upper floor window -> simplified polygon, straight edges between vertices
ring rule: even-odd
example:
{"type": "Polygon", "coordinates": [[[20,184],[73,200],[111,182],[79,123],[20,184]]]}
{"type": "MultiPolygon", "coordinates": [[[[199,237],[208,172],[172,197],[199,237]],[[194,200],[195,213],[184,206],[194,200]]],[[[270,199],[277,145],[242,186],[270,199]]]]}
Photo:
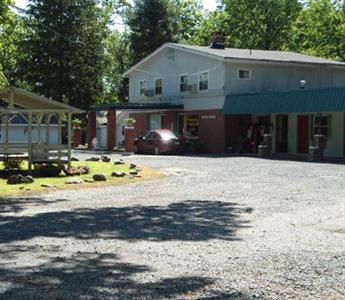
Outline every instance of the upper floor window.
{"type": "Polygon", "coordinates": [[[187,75],[180,75],[180,92],[187,92],[188,88],[189,76],[187,75]]]}
{"type": "Polygon", "coordinates": [[[162,95],[162,80],[163,79],[159,78],[155,80],[155,95],[162,95]]]}
{"type": "Polygon", "coordinates": [[[208,90],[209,73],[207,72],[203,72],[199,74],[199,88],[200,92],[202,90],[208,90]]]}
{"type": "Polygon", "coordinates": [[[248,70],[240,69],[238,72],[238,77],[239,79],[250,80],[251,78],[251,74],[250,70],[248,70]]]}
{"type": "Polygon", "coordinates": [[[146,90],[147,92],[147,80],[140,80],[140,96],[145,96],[146,90]]]}

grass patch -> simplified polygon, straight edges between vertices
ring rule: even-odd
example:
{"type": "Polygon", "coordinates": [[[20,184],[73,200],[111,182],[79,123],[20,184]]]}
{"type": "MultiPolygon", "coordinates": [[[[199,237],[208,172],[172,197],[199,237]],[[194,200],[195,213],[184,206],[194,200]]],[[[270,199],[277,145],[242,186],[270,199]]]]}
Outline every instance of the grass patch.
{"type": "MultiPolygon", "coordinates": [[[[42,177],[36,178],[34,183],[27,184],[7,185],[7,179],[3,178],[0,179],[0,196],[15,196],[29,194],[36,194],[53,190],[66,189],[64,190],[98,187],[134,182],[157,179],[163,176],[163,174],[155,169],[150,168],[143,166],[139,166],[142,171],[138,173],[140,177],[135,177],[134,179],[130,179],[128,175],[122,178],[111,177],[111,173],[118,171],[121,172],[129,172],[129,165],[126,164],[122,165],[114,165],[113,162],[106,163],[102,162],[78,161],[80,162],[72,162],[72,166],[86,166],[90,167],[90,174],[81,175],[80,178],[84,180],[93,180],[93,175],[99,173],[106,174],[108,178],[106,182],[83,182],[85,183],[75,185],[65,184],[65,181],[71,176],[66,176],[63,172],[57,177],[42,177]],[[55,186],[51,188],[41,187],[45,184],[55,186]]],[[[27,169],[27,163],[23,163],[23,169],[27,169]]],[[[0,171],[4,174],[4,166],[0,167],[0,171]]]]}

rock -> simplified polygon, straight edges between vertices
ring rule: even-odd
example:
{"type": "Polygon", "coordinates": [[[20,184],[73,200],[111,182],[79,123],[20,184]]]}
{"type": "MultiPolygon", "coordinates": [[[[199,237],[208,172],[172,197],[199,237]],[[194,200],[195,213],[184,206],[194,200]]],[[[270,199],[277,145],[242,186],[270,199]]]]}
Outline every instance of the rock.
{"type": "Polygon", "coordinates": [[[48,184],[41,184],[41,187],[46,188],[54,188],[55,186],[56,185],[48,184]]]}
{"type": "Polygon", "coordinates": [[[70,178],[65,181],[65,184],[79,184],[83,183],[83,181],[80,177],[76,176],[71,178],[70,178]]]}
{"type": "Polygon", "coordinates": [[[33,178],[31,176],[28,178],[20,174],[16,175],[13,175],[8,178],[7,183],[8,184],[21,184],[25,183],[25,184],[34,182],[33,178]]]}
{"type": "Polygon", "coordinates": [[[118,172],[114,172],[110,175],[113,177],[124,177],[126,174],[123,172],[122,172],[116,171],[118,172]]]}
{"type": "Polygon", "coordinates": [[[100,158],[95,157],[91,157],[91,158],[85,160],[87,161],[91,161],[96,162],[100,161],[100,158]]]}
{"type": "Polygon", "coordinates": [[[129,173],[129,175],[134,175],[132,176],[137,175],[138,175],[138,171],[133,169],[134,170],[130,170],[129,173]]]}
{"type": "Polygon", "coordinates": [[[132,163],[131,162],[129,168],[131,169],[135,169],[137,167],[136,164],[132,163]]]}
{"type": "Polygon", "coordinates": [[[117,159],[119,160],[115,160],[114,163],[116,165],[120,165],[124,164],[124,161],[121,159],[117,159]]]}
{"type": "Polygon", "coordinates": [[[94,183],[94,180],[90,179],[85,179],[84,182],[89,183],[94,183]]]}
{"type": "Polygon", "coordinates": [[[27,175],[26,178],[29,182],[29,183],[33,183],[34,182],[34,178],[30,175],[27,175]]]}
{"type": "Polygon", "coordinates": [[[93,175],[94,182],[95,181],[105,181],[107,180],[107,176],[104,174],[101,173],[93,175]]]}
{"type": "Polygon", "coordinates": [[[73,157],[72,156],[71,161],[79,161],[79,159],[75,157],[73,157]]]}
{"type": "Polygon", "coordinates": [[[103,162],[110,162],[111,160],[111,158],[107,156],[103,155],[102,154],[101,159],[103,162]]]}

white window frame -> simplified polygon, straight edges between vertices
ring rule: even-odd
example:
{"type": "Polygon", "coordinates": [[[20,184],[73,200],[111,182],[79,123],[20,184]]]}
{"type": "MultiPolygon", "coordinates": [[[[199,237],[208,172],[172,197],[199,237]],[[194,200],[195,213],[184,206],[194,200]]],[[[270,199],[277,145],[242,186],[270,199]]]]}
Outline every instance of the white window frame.
{"type": "Polygon", "coordinates": [[[252,72],[251,69],[249,69],[239,68],[237,74],[237,78],[240,80],[251,80],[252,76],[252,72]],[[242,78],[240,77],[240,73],[241,71],[246,72],[248,72],[249,76],[248,78],[242,78]]]}
{"type": "Polygon", "coordinates": [[[209,72],[208,70],[206,71],[202,71],[198,73],[198,91],[204,92],[202,91],[208,91],[209,89],[209,83],[210,79],[209,72]],[[207,73],[207,89],[200,90],[200,75],[203,74],[204,74],[207,73]]]}
{"type": "Polygon", "coordinates": [[[140,80],[139,81],[139,95],[141,96],[145,96],[145,94],[142,94],[142,90],[141,85],[142,87],[141,83],[143,82],[146,82],[146,92],[148,89],[148,80],[146,79],[142,79],[140,80]]]}
{"type": "Polygon", "coordinates": [[[154,95],[157,96],[162,96],[163,94],[163,78],[161,77],[156,77],[154,80],[154,95]],[[157,80],[161,80],[161,94],[156,94],[156,82],[157,80]]]}
{"type": "Polygon", "coordinates": [[[183,74],[179,74],[179,84],[178,88],[180,93],[184,93],[188,92],[188,90],[184,91],[181,91],[181,77],[183,76],[187,76],[187,86],[189,85],[190,79],[190,75],[186,73],[181,73],[183,74]]]}

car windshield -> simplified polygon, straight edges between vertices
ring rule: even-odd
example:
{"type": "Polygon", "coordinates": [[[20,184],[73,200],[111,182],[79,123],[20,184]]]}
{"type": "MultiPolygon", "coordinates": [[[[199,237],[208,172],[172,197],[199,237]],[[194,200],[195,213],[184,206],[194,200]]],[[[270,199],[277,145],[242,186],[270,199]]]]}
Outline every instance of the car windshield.
{"type": "Polygon", "coordinates": [[[165,132],[160,132],[160,135],[164,141],[165,140],[175,139],[178,137],[171,131],[163,131],[165,132]]]}

